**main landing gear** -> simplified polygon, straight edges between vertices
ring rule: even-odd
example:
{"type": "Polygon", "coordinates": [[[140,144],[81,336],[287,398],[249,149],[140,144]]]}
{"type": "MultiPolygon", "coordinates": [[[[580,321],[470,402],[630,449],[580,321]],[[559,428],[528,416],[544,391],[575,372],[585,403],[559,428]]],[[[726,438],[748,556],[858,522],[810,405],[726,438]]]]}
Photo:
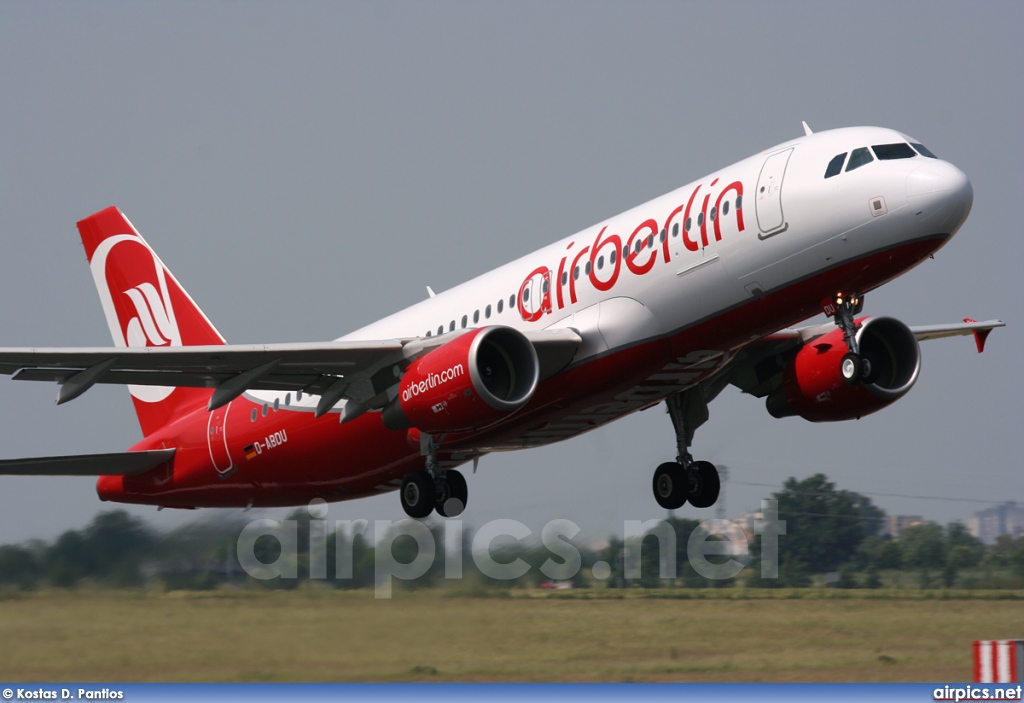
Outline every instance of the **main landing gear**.
{"type": "Polygon", "coordinates": [[[421,449],[425,457],[425,470],[412,471],[403,478],[400,494],[402,507],[411,518],[426,518],[434,509],[441,517],[456,517],[464,511],[468,500],[468,489],[465,478],[458,470],[443,470],[436,458],[437,442],[432,436],[423,434],[421,438],[421,449]]]}
{"type": "Polygon", "coordinates": [[[669,396],[665,401],[676,433],[678,461],[662,463],[656,470],[653,479],[653,489],[656,501],[664,508],[671,510],[679,509],[688,501],[696,508],[710,508],[717,500],[720,490],[720,479],[716,467],[708,461],[694,461],[688,450],[696,428],[708,419],[708,409],[700,387],[669,396]]]}
{"type": "Polygon", "coordinates": [[[849,352],[842,357],[840,364],[840,372],[845,382],[849,385],[855,385],[859,382],[872,383],[877,375],[876,366],[870,358],[861,354],[856,334],[860,326],[853,317],[863,310],[863,297],[856,293],[848,294],[838,293],[832,298],[835,307],[834,322],[843,332],[843,338],[849,352]]]}

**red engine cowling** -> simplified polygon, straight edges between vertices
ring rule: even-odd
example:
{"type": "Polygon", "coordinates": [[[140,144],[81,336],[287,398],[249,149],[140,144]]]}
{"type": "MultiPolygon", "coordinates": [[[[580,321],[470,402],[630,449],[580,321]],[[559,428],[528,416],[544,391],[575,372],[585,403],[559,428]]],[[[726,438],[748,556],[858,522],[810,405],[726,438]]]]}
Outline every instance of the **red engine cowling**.
{"type": "Polygon", "coordinates": [[[490,326],[470,331],[417,359],[406,369],[400,381],[398,395],[383,411],[383,422],[391,429],[415,428],[430,434],[473,430],[486,427],[523,406],[533,395],[539,379],[539,363],[535,349],[522,333],[510,327],[490,326]]]}
{"type": "Polygon", "coordinates": [[[796,415],[813,422],[823,422],[856,419],[884,408],[907,393],[917,380],[920,369],[920,350],[916,338],[908,327],[900,321],[890,317],[869,317],[858,320],[861,325],[857,335],[861,355],[871,361],[872,370],[869,376],[854,385],[848,385],[840,374],[840,361],[847,351],[842,331],[838,329],[801,347],[784,371],[782,387],[769,396],[766,404],[769,413],[778,418],[796,415]]]}

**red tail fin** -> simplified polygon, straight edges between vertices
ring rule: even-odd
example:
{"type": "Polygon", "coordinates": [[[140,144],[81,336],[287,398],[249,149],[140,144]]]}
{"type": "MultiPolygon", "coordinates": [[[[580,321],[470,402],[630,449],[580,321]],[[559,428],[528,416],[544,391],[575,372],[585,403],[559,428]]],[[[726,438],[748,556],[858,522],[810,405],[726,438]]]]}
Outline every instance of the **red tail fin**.
{"type": "MultiPolygon", "coordinates": [[[[110,207],[78,222],[78,227],[115,346],[122,347],[142,347],[220,345],[226,342],[212,324],[124,215],[116,207],[110,207]]],[[[207,403],[212,391],[207,389],[145,386],[129,386],[143,434],[147,436],[182,415],[207,403]]]]}

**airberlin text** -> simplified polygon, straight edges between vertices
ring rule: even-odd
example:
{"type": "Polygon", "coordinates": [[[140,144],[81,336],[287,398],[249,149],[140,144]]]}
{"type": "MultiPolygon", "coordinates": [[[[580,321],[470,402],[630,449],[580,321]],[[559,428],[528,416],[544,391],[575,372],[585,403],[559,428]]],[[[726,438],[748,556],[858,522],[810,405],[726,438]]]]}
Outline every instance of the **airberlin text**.
{"type": "Polygon", "coordinates": [[[439,373],[430,373],[424,380],[410,384],[407,388],[403,390],[402,397],[403,401],[407,401],[416,396],[449,381],[462,376],[466,373],[463,364],[456,364],[456,365],[439,373]]]}
{"type": "MultiPolygon", "coordinates": [[[[672,239],[679,240],[688,251],[695,252],[723,239],[722,221],[728,214],[734,216],[738,232],[745,230],[742,206],[743,184],[739,181],[734,181],[717,190],[719,181],[716,177],[702,193],[703,184],[697,186],[688,197],[668,214],[663,224],[653,218],[647,219],[635,226],[628,236],[610,231],[608,226],[602,227],[591,244],[579,248],[563,256],[556,267],[553,282],[551,267],[541,265],[529,273],[522,283],[517,298],[518,311],[524,320],[533,322],[578,301],[577,283],[585,277],[597,291],[610,291],[621,278],[623,264],[633,275],[642,276],[652,271],[660,255],[666,263],[671,261],[672,239]],[[539,279],[539,298],[530,302],[528,290],[539,279]],[[694,212],[694,203],[703,195],[699,212],[694,212]]],[[[577,243],[572,240],[566,249],[573,250],[577,243]]]]}

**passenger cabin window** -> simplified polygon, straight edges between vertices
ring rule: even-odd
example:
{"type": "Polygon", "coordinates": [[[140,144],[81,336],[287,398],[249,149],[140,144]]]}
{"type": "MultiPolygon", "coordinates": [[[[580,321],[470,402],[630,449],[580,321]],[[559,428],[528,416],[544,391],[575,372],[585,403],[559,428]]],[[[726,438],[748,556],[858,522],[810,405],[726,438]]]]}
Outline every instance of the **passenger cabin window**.
{"type": "Polygon", "coordinates": [[[479,310],[475,310],[473,316],[473,320],[474,324],[478,324],[480,315],[479,310]]]}
{"type": "Polygon", "coordinates": [[[862,147],[854,150],[851,154],[849,162],[846,167],[845,171],[849,172],[873,161],[874,160],[870,152],[867,147],[862,147]]]}
{"type": "Polygon", "coordinates": [[[492,311],[491,305],[488,304],[485,309],[485,318],[489,319],[491,316],[491,309],[492,311]]]}
{"type": "Polygon", "coordinates": [[[824,177],[827,179],[839,174],[841,171],[848,152],[844,152],[832,158],[827,167],[824,177]]]}
{"type": "Polygon", "coordinates": [[[466,315],[463,315],[461,321],[461,326],[462,328],[466,328],[468,323],[468,319],[466,315]]]}
{"type": "Polygon", "coordinates": [[[914,158],[916,154],[907,143],[895,143],[893,144],[873,145],[872,148],[876,157],[880,160],[893,160],[910,158],[914,158]]]}
{"type": "Polygon", "coordinates": [[[504,304],[503,299],[500,299],[497,304],[497,311],[499,314],[503,312],[503,306],[504,304]]]}
{"type": "Polygon", "coordinates": [[[919,153],[923,156],[928,158],[937,159],[938,157],[923,145],[919,143],[912,143],[911,146],[919,153]]]}

